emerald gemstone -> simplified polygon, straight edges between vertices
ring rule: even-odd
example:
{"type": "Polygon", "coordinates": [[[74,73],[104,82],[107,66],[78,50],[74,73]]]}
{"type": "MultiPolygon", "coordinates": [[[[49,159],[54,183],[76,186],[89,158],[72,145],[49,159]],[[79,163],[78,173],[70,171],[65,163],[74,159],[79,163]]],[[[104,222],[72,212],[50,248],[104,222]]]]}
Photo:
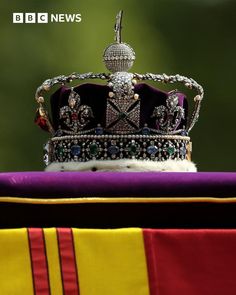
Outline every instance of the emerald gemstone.
{"type": "Polygon", "coordinates": [[[57,149],[57,155],[59,156],[63,156],[64,154],[64,150],[63,146],[58,146],[57,149]]]}
{"type": "Polygon", "coordinates": [[[121,119],[125,119],[127,116],[128,115],[124,112],[120,112],[119,115],[120,120],[121,119]]]}
{"type": "Polygon", "coordinates": [[[131,144],[129,147],[129,151],[131,155],[135,155],[136,154],[138,150],[136,145],[135,144],[131,144]]]}
{"type": "Polygon", "coordinates": [[[174,154],[175,152],[175,147],[171,146],[170,145],[167,149],[167,151],[169,154],[170,155],[174,154]]]}
{"type": "Polygon", "coordinates": [[[92,155],[96,155],[98,152],[98,145],[96,143],[92,143],[89,147],[90,154],[92,155]]]}

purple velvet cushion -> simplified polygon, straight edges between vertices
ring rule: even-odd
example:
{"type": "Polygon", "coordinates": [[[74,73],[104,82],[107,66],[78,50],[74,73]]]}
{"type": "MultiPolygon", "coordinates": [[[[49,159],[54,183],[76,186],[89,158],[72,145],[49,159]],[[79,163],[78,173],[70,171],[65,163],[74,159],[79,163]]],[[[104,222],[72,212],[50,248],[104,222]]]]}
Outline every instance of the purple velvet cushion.
{"type": "Polygon", "coordinates": [[[69,172],[23,172],[19,173],[0,173],[0,200],[5,201],[0,203],[0,228],[45,227],[113,228],[126,227],[161,228],[236,228],[236,202],[225,198],[236,196],[236,173],[135,173],[69,172]],[[93,202],[80,202],[69,204],[55,204],[51,202],[44,204],[33,203],[32,198],[53,198],[92,197],[117,198],[117,202],[102,202],[93,198],[93,202]],[[195,202],[175,202],[171,201],[161,202],[139,202],[137,198],[136,202],[127,203],[118,199],[121,197],[134,197],[138,198],[163,197],[196,197],[195,202]],[[224,202],[215,201],[213,202],[203,201],[197,197],[217,197],[222,198],[224,202]],[[7,199],[3,196],[18,196],[22,198],[30,198],[27,203],[22,200],[7,199]]]}
{"type": "Polygon", "coordinates": [[[148,198],[153,197],[217,197],[221,198],[232,197],[236,197],[236,173],[172,173],[126,172],[31,172],[19,172],[17,173],[0,173],[0,196],[10,196],[52,198],[73,197],[144,197],[148,198]]]}

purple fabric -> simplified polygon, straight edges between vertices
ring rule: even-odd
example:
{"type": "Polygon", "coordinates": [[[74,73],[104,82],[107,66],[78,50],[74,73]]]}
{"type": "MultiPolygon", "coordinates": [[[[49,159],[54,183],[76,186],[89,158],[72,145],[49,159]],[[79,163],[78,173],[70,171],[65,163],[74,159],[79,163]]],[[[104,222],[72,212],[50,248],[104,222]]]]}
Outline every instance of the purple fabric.
{"type": "Polygon", "coordinates": [[[0,173],[0,196],[13,196],[50,198],[73,197],[166,197],[218,197],[222,198],[229,197],[236,197],[236,173],[155,173],[131,172],[127,173],[121,172],[36,172],[18,172],[16,173],[0,173]]]}

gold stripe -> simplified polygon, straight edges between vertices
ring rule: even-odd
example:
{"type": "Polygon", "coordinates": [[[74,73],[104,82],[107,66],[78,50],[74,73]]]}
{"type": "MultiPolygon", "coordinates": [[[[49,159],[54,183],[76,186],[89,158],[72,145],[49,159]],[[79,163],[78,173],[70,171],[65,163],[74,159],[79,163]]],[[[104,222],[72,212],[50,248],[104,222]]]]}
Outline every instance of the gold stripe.
{"type": "Polygon", "coordinates": [[[30,256],[30,252],[29,248],[27,231],[24,227],[24,229],[19,229],[1,230],[0,233],[0,294],[4,295],[11,294],[18,295],[22,294],[27,295],[34,295],[30,256]]]}
{"type": "Polygon", "coordinates": [[[77,229],[73,229],[75,251],[79,277],[80,294],[87,295],[102,295],[106,294],[119,295],[135,295],[140,294],[145,295],[149,295],[148,279],[142,230],[137,228],[130,228],[126,229],[101,230],[77,229]]]}
{"type": "Polygon", "coordinates": [[[49,277],[50,285],[51,295],[63,295],[62,284],[61,276],[60,263],[58,250],[57,235],[56,230],[55,228],[52,228],[48,229],[43,229],[45,238],[46,250],[48,263],[49,277]]]}
{"type": "Polygon", "coordinates": [[[34,204],[72,204],[95,203],[196,203],[194,202],[201,203],[236,203],[236,197],[225,198],[209,197],[172,197],[148,198],[140,197],[142,198],[132,197],[118,197],[114,198],[114,197],[109,198],[99,197],[94,197],[64,198],[60,198],[55,199],[49,198],[38,198],[10,197],[6,196],[4,197],[0,197],[0,203],[11,203],[34,204]]]}

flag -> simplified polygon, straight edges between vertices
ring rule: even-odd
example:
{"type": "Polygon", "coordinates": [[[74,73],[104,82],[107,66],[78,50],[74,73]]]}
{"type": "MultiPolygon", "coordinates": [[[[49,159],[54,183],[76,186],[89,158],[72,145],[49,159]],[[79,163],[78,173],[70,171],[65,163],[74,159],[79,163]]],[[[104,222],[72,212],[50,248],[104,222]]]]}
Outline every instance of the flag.
{"type": "Polygon", "coordinates": [[[135,228],[113,229],[41,228],[24,228],[18,229],[0,230],[0,294],[7,295],[139,295],[231,295],[236,295],[236,230],[206,230],[200,229],[192,230],[170,229],[147,229],[135,228]]]}

